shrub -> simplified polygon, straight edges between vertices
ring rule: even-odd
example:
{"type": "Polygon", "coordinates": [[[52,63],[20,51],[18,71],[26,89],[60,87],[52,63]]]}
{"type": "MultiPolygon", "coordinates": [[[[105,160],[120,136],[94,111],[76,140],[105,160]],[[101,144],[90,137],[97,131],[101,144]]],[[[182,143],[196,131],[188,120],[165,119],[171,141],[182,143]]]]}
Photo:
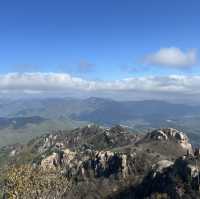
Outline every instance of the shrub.
{"type": "Polygon", "coordinates": [[[22,165],[20,166],[16,166],[9,169],[6,174],[4,190],[5,194],[8,198],[23,198],[49,198],[47,199],[54,198],[61,198],[61,197],[65,192],[69,190],[70,186],[70,182],[69,181],[65,176],[61,175],[59,171],[48,170],[40,168],[34,168],[30,165],[22,165]]]}

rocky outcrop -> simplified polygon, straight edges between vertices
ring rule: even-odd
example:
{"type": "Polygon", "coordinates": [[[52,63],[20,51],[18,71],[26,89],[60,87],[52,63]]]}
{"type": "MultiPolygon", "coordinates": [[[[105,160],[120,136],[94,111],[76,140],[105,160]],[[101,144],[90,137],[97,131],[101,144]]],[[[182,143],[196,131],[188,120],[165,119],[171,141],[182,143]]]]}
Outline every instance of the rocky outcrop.
{"type": "Polygon", "coordinates": [[[162,160],[158,162],[152,166],[152,169],[154,172],[153,176],[155,177],[158,173],[160,174],[164,173],[164,171],[170,167],[172,167],[174,163],[174,162],[167,160],[162,160]]]}
{"type": "Polygon", "coordinates": [[[44,169],[56,169],[55,166],[57,163],[58,159],[58,155],[55,153],[53,153],[53,154],[47,157],[41,161],[41,167],[44,169]]]}
{"type": "MultiPolygon", "coordinates": [[[[173,167],[176,173],[178,173],[183,179],[188,180],[193,180],[199,178],[200,172],[200,161],[199,157],[188,156],[184,156],[179,158],[175,161],[174,166],[175,167],[173,167]]],[[[200,184],[200,181],[199,182],[200,184]]]]}
{"type": "Polygon", "coordinates": [[[117,125],[111,128],[105,128],[100,126],[94,125],[90,124],[92,125],[87,125],[86,127],[80,128],[75,129],[69,132],[61,131],[57,131],[47,135],[41,137],[39,141],[37,141],[36,148],[36,150],[40,153],[44,153],[51,148],[68,148],[76,150],[77,150],[79,147],[81,151],[83,146],[86,146],[92,149],[100,150],[106,148],[112,148],[136,143],[140,138],[141,136],[134,134],[129,133],[126,128],[124,128],[119,125],[117,125]]]}
{"type": "Polygon", "coordinates": [[[80,152],[74,152],[69,149],[65,149],[44,158],[41,162],[41,167],[44,169],[52,169],[61,168],[65,172],[67,176],[72,177],[79,175],[84,178],[91,177],[91,176],[96,177],[108,177],[112,175],[118,176],[122,176],[124,178],[128,177],[131,174],[133,174],[133,169],[131,165],[134,161],[135,155],[134,153],[129,154],[119,153],[115,153],[111,151],[102,151],[88,150],[80,152]]]}
{"type": "MultiPolygon", "coordinates": [[[[153,194],[160,193],[167,194],[168,198],[179,199],[181,194],[191,192],[197,195],[200,160],[192,155],[192,148],[188,138],[185,134],[180,131],[171,128],[159,129],[151,132],[146,135],[138,135],[131,133],[125,128],[119,125],[111,128],[105,128],[94,125],[89,125],[82,128],[78,128],[68,132],[58,131],[41,137],[31,141],[27,146],[33,158],[29,163],[40,170],[57,173],[71,182],[73,186],[71,190],[64,194],[63,198],[71,199],[90,198],[115,198],[125,199],[134,198],[155,198],[153,194]],[[189,183],[189,191],[186,189],[189,183]]],[[[20,154],[17,153],[18,158],[20,154]]]]}
{"type": "Polygon", "coordinates": [[[200,180],[199,182],[200,174],[199,170],[200,164],[199,159],[192,156],[184,156],[179,158],[174,162],[166,160],[159,161],[157,164],[153,165],[152,169],[146,176],[142,181],[143,182],[134,188],[135,189],[130,188],[122,193],[121,192],[120,199],[135,198],[154,198],[154,196],[159,195],[162,199],[162,193],[166,196],[163,198],[176,199],[180,199],[184,198],[193,199],[200,199],[200,180]]]}
{"type": "Polygon", "coordinates": [[[147,134],[146,138],[149,138],[154,140],[169,141],[171,140],[176,142],[178,144],[184,149],[190,153],[193,153],[192,146],[189,142],[189,139],[186,134],[173,128],[165,128],[161,129],[155,130],[147,134]]]}

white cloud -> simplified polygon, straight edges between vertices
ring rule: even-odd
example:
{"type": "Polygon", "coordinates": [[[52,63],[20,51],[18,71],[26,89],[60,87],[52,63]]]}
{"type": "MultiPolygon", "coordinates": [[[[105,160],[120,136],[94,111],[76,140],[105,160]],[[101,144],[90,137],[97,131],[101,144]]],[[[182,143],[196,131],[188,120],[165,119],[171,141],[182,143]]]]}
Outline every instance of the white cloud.
{"type": "Polygon", "coordinates": [[[135,77],[126,79],[111,81],[92,81],[72,76],[66,73],[7,73],[9,74],[0,75],[0,93],[6,93],[16,91],[21,91],[25,93],[33,94],[38,94],[48,92],[78,92],[124,92],[130,91],[134,92],[165,93],[165,94],[170,93],[175,94],[173,95],[182,94],[187,95],[200,94],[200,76],[181,76],[177,75],[163,76],[155,76],[135,77]]]}
{"type": "Polygon", "coordinates": [[[171,47],[169,48],[162,48],[158,51],[154,53],[152,53],[146,56],[144,60],[145,63],[150,65],[154,65],[170,67],[182,68],[192,66],[196,64],[197,62],[197,53],[195,49],[191,49],[186,52],[181,51],[179,48],[171,47]]]}

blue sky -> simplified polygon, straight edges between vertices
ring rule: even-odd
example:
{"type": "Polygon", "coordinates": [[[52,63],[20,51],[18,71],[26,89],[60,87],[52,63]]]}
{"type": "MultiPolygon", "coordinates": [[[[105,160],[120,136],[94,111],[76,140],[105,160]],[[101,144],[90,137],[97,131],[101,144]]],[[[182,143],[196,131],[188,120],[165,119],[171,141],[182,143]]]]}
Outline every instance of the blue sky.
{"type": "MultiPolygon", "coordinates": [[[[4,73],[16,71],[33,72],[37,71],[44,72],[66,72],[97,79],[116,79],[123,78],[134,75],[153,74],[162,74],[177,73],[177,70],[172,70],[149,66],[147,70],[142,70],[143,66],[142,59],[146,54],[159,50],[160,48],[175,47],[185,50],[193,48],[199,49],[200,45],[199,39],[200,31],[199,21],[200,17],[199,11],[200,5],[200,1],[176,0],[170,0],[166,1],[162,0],[128,0],[124,1],[120,0],[103,0],[99,1],[93,0],[76,1],[62,0],[58,1],[46,0],[41,1],[37,0],[32,1],[22,0],[14,1],[8,0],[1,3],[0,10],[0,72],[4,73]],[[77,68],[81,60],[95,65],[91,71],[80,72],[77,68]],[[125,70],[128,68],[133,68],[133,70],[125,70]]],[[[188,73],[192,71],[180,71],[188,73]]]]}
{"type": "Polygon", "coordinates": [[[22,0],[14,1],[8,0],[6,1],[1,1],[0,10],[0,73],[3,78],[13,72],[24,73],[56,73],[68,74],[74,77],[78,77],[88,81],[115,81],[122,80],[126,78],[136,78],[154,76],[163,76],[178,75],[189,76],[200,75],[198,56],[198,51],[200,47],[199,37],[200,33],[200,28],[199,24],[200,18],[200,0],[147,0],[103,0],[99,1],[95,0],[61,0],[57,1],[49,0],[36,0],[32,1],[22,0]]]}

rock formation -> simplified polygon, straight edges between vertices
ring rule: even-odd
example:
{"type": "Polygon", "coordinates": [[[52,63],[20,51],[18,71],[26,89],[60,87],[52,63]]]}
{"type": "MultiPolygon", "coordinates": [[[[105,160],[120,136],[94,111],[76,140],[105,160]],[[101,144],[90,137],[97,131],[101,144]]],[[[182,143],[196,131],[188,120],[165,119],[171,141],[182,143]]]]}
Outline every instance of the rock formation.
{"type": "Polygon", "coordinates": [[[188,150],[191,154],[192,152],[192,146],[189,142],[189,140],[186,134],[173,128],[162,128],[164,129],[160,129],[153,131],[147,135],[148,138],[158,140],[162,140],[166,141],[168,140],[172,140],[179,144],[183,149],[188,150]]]}
{"type": "MultiPolygon", "coordinates": [[[[158,194],[166,194],[164,196],[169,198],[178,199],[183,196],[188,197],[193,194],[198,198],[199,194],[199,175],[200,161],[198,156],[193,155],[192,147],[187,136],[182,132],[175,129],[169,128],[155,130],[145,135],[138,135],[128,132],[127,129],[118,125],[112,128],[105,128],[94,125],[89,125],[82,128],[78,128],[68,132],[58,131],[33,140],[16,153],[16,157],[10,156],[10,158],[15,158],[17,165],[23,158],[24,153],[29,157],[25,164],[34,165],[34,168],[44,171],[51,171],[63,176],[73,186],[62,195],[62,198],[70,199],[93,198],[117,199],[142,198],[156,198],[158,194]]],[[[11,147],[9,154],[16,149],[11,147]]]]}

